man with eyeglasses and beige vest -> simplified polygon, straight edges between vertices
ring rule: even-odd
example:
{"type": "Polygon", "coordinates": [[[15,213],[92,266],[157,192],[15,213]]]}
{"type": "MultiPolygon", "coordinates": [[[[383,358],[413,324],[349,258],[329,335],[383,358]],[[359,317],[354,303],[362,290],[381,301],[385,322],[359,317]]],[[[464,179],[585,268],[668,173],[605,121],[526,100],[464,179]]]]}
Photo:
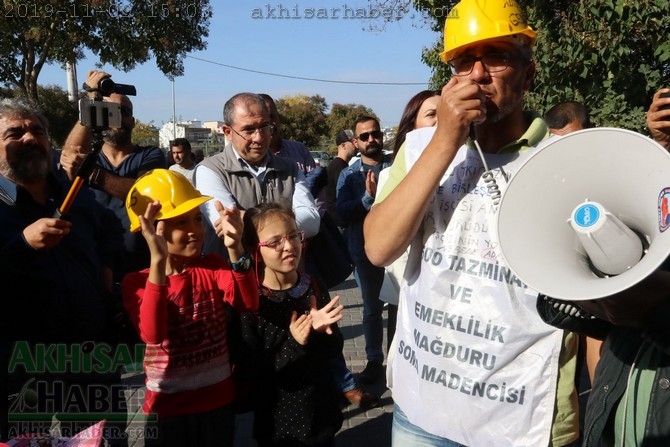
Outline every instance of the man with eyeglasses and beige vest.
{"type": "MultiPolygon", "coordinates": [[[[195,176],[195,185],[202,194],[212,196],[226,207],[236,206],[239,210],[245,210],[260,203],[284,200],[290,203],[295,214],[298,228],[304,231],[306,237],[312,237],[319,232],[320,217],[315,201],[306,184],[304,174],[295,162],[289,159],[275,156],[270,150],[270,145],[274,131],[269,112],[263,97],[254,93],[243,92],[233,96],[224,105],[223,114],[224,122],[222,129],[228,143],[221,152],[205,159],[197,166],[195,176]]],[[[205,251],[213,251],[225,255],[225,248],[221,245],[220,240],[212,231],[219,214],[214,203],[203,204],[203,210],[209,222],[205,247],[205,251]]]]}

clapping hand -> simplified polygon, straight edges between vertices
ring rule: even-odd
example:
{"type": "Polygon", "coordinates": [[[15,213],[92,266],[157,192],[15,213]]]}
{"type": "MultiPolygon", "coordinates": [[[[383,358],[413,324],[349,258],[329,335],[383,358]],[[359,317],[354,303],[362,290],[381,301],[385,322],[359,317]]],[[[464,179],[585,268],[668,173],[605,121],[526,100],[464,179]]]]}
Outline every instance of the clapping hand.
{"type": "Polygon", "coordinates": [[[372,198],[376,197],[377,187],[377,181],[374,173],[371,168],[367,173],[366,176],[365,183],[366,191],[372,198]]]}
{"type": "Polygon", "coordinates": [[[297,317],[297,313],[293,310],[291,317],[289,328],[291,334],[298,344],[302,345],[302,346],[306,345],[312,326],[312,317],[307,314],[303,314],[299,317],[297,317]]]}
{"type": "Polygon", "coordinates": [[[339,304],[339,296],[335,296],[327,305],[320,309],[317,309],[317,302],[316,298],[313,294],[310,298],[310,315],[312,318],[312,328],[317,331],[332,334],[331,324],[335,323],[342,319],[342,315],[343,305],[339,304]]]}

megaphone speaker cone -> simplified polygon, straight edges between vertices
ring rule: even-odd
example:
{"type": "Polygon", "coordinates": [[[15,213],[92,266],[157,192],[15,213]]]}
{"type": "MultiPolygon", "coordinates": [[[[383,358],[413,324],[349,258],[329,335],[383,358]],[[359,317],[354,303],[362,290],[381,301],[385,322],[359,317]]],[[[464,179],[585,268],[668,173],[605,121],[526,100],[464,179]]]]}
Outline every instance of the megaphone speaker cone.
{"type": "Polygon", "coordinates": [[[518,169],[504,191],[498,211],[498,237],[501,251],[512,272],[530,287],[551,297],[569,300],[587,300],[608,296],[628,288],[642,280],[657,268],[670,253],[670,211],[667,206],[670,195],[670,155],[663,147],[644,135],[623,129],[595,128],[579,131],[553,140],[529,157],[518,169]],[[605,269],[613,270],[608,278],[600,276],[593,270],[595,251],[589,255],[574,226],[575,212],[586,200],[599,206],[598,212],[606,217],[596,232],[606,230],[595,237],[596,245],[611,258],[604,261],[605,269]],[[648,249],[640,259],[641,245],[648,245],[648,249]],[[626,247],[627,253],[621,253],[621,247],[626,247]],[[614,233],[624,234],[615,238],[614,233]]]}

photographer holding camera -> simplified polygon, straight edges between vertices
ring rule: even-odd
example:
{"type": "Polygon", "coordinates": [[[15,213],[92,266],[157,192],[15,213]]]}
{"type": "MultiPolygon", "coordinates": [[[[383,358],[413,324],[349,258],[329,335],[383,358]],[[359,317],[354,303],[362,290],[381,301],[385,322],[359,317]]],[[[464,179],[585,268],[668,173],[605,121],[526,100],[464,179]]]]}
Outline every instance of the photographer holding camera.
{"type": "MultiPolygon", "coordinates": [[[[134,145],[131,140],[132,133],[135,123],[133,116],[133,106],[126,94],[134,94],[134,87],[114,83],[107,72],[91,70],[84,85],[90,99],[114,105],[118,104],[120,108],[121,122],[120,127],[114,128],[110,127],[102,130],[104,143],[96,161],[95,166],[88,178],[88,183],[95,193],[97,201],[113,211],[121,222],[125,230],[124,239],[124,264],[115,270],[115,279],[118,284],[126,272],[141,270],[149,265],[149,252],[145,241],[139,234],[129,232],[130,224],[125,208],[125,200],[128,192],[136,179],[151,169],[167,167],[166,157],[159,147],[134,145]]],[[[94,129],[77,121],[65,142],[61,156],[61,166],[70,180],[74,179],[77,169],[91,149],[94,131],[100,131],[101,125],[94,129]]]]}

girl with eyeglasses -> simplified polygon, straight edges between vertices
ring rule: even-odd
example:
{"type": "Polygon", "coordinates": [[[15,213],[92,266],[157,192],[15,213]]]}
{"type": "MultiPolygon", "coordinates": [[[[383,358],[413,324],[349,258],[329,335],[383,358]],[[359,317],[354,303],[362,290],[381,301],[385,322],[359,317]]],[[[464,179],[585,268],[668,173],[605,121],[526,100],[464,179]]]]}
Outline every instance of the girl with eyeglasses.
{"type": "Polygon", "coordinates": [[[254,256],[259,283],[260,309],[256,314],[247,313],[241,316],[241,332],[240,361],[237,365],[238,373],[253,380],[254,435],[259,447],[284,445],[307,446],[333,446],[335,435],[342,425],[343,418],[339,405],[340,391],[334,381],[329,359],[342,351],[343,339],[336,323],[343,317],[338,295],[331,300],[327,288],[312,277],[298,271],[304,236],[297,228],[294,214],[290,207],[277,203],[263,203],[245,212],[245,246],[254,256]]]}

